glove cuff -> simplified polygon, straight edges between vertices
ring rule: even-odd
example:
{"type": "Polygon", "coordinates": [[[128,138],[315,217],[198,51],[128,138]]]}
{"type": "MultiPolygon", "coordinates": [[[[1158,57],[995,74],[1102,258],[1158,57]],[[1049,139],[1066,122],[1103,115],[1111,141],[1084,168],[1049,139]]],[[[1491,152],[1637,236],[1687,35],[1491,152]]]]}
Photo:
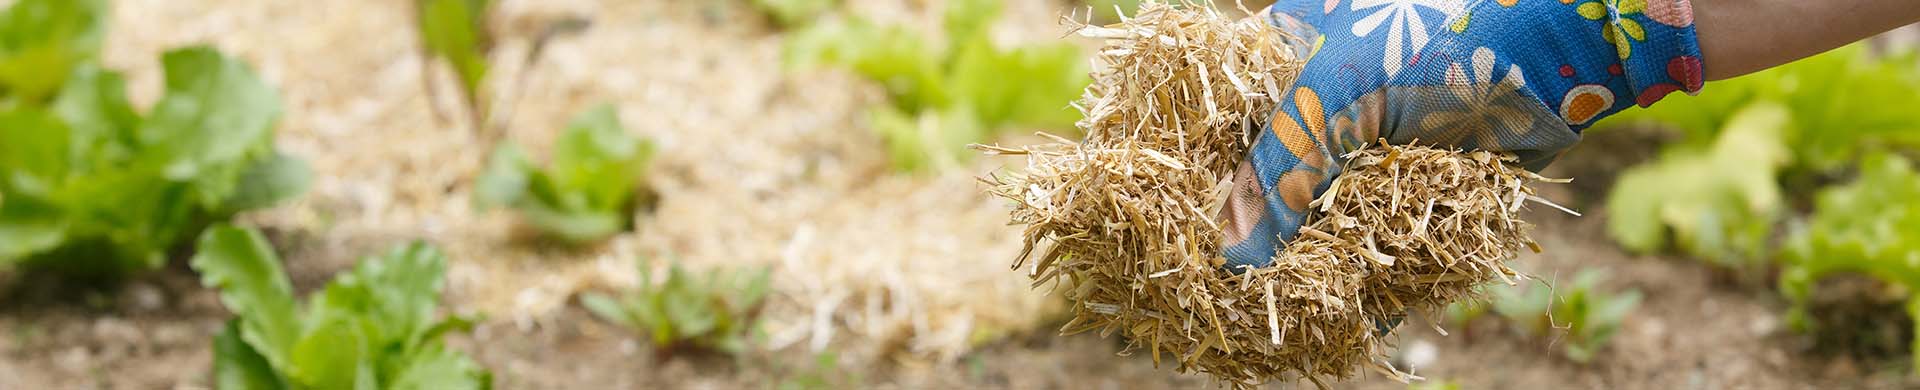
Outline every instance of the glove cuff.
{"type": "Polygon", "coordinates": [[[1577,131],[1590,125],[1596,120],[1633,105],[1646,107],[1674,92],[1698,93],[1704,81],[1703,64],[1689,0],[1588,0],[1574,5],[1586,36],[1584,49],[1562,50],[1564,64],[1557,70],[1558,76],[1574,82],[1563,91],[1537,91],[1577,131]]]}

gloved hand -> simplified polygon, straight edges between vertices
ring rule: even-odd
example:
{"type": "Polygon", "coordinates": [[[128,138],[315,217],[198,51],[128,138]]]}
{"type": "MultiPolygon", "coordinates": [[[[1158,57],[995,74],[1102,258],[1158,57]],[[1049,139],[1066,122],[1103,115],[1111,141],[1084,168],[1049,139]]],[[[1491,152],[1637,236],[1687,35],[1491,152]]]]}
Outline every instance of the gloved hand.
{"type": "Polygon", "coordinates": [[[1636,104],[1645,107],[1674,91],[1698,92],[1703,82],[1703,70],[1688,0],[1282,0],[1257,16],[1301,39],[1295,52],[1310,53],[1296,85],[1286,96],[1235,175],[1235,187],[1223,212],[1229,268],[1269,266],[1276,251],[1296,235],[1308,203],[1325,191],[1342,166],[1341,155],[1381,138],[1395,144],[1412,143],[1515,153],[1524,167],[1538,171],[1581,138],[1579,132],[1599,118],[1636,104]]]}

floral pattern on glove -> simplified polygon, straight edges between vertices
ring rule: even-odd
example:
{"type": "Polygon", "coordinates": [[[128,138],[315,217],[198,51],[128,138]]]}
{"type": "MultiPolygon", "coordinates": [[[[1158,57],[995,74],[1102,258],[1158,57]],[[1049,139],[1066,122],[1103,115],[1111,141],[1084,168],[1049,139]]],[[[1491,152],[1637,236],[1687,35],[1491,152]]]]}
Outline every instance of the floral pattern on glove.
{"type": "Polygon", "coordinates": [[[1579,132],[1606,115],[1636,105],[1646,106],[1675,91],[1696,92],[1701,88],[1702,62],[1692,26],[1692,12],[1686,0],[1281,0],[1260,16],[1290,36],[1294,51],[1308,55],[1300,78],[1275,111],[1235,176],[1235,187],[1223,212],[1229,268],[1266,266],[1280,247],[1297,234],[1309,204],[1340,174],[1340,156],[1379,139],[1514,153],[1527,168],[1539,170],[1579,139],[1579,132]]]}

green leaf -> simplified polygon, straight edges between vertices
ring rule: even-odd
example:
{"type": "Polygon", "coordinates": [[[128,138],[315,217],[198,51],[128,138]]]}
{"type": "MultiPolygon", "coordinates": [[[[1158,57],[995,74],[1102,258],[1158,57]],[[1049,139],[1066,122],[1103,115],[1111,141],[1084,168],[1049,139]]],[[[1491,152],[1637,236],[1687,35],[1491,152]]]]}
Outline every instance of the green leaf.
{"type": "Polygon", "coordinates": [[[366,327],[349,313],[332,313],[329,317],[311,318],[308,328],[291,350],[289,375],[307,388],[373,390],[378,388],[379,378],[372,355],[377,353],[364,331],[366,327]]]}
{"type": "Polygon", "coordinates": [[[582,294],[581,302],[588,310],[614,324],[628,327],[647,337],[656,348],[664,349],[690,347],[726,353],[736,353],[751,345],[756,330],[758,309],[766,294],[770,272],[764,268],[747,273],[716,269],[694,274],[676,264],[668,264],[666,278],[656,282],[650,265],[643,261],[638,270],[643,284],[616,299],[597,294],[582,294]]]}
{"type": "Polygon", "coordinates": [[[441,337],[448,333],[455,332],[470,332],[480,319],[477,317],[453,315],[439,321],[431,325],[424,330],[413,334],[410,341],[406,343],[406,350],[411,351],[422,350],[441,343],[441,337]]]}
{"type": "MultiPolygon", "coordinates": [[[[166,93],[154,107],[137,135],[148,162],[164,166],[167,178],[178,180],[188,180],[240,160],[249,152],[263,148],[271,139],[271,131],[280,114],[280,102],[274,91],[255,76],[245,64],[227,57],[208,46],[170,50],[162,56],[162,63],[166,73],[166,93]]],[[[203,199],[215,201],[226,198],[224,193],[215,193],[203,199]]]]}
{"type": "Polygon", "coordinates": [[[1519,285],[1517,286],[1502,286],[1492,289],[1493,297],[1491,304],[1493,311],[1516,322],[1524,330],[1537,334],[1543,332],[1551,325],[1547,323],[1548,311],[1552,304],[1553,296],[1551,290],[1540,286],[1519,285]]]}
{"type": "Polygon", "coordinates": [[[475,180],[474,203],[476,207],[483,210],[515,204],[525,196],[529,182],[529,173],[536,169],[529,159],[521,149],[511,143],[503,143],[490,155],[486,168],[475,180]]]}
{"type": "Polygon", "coordinates": [[[491,389],[491,375],[476,363],[465,356],[436,345],[407,358],[408,362],[387,388],[398,390],[440,390],[491,389]]]}
{"type": "Polygon", "coordinates": [[[286,373],[294,363],[288,359],[302,328],[300,320],[296,315],[291,286],[282,269],[280,260],[263,237],[253,231],[219,224],[205,231],[197,244],[198,252],[190,261],[191,267],[201,274],[204,285],[219,290],[222,303],[240,318],[241,338],[275,367],[286,373]]]}
{"type": "Polygon", "coordinates": [[[993,22],[997,20],[1002,10],[1001,0],[954,0],[946,2],[946,8],[943,15],[944,22],[943,26],[949,41],[949,48],[964,46],[968,42],[983,40],[988,34],[993,22]]]}
{"type": "Polygon", "coordinates": [[[640,153],[640,145],[634,138],[626,134],[613,106],[602,104],[577,115],[571,122],[554,149],[553,163],[557,170],[569,170],[582,166],[588,166],[600,161],[614,161],[630,159],[640,153]]]}
{"type": "Polygon", "coordinates": [[[525,221],[547,234],[575,245],[600,240],[631,227],[637,194],[653,152],[653,144],[626,134],[612,105],[602,105],[578,115],[555,143],[551,165],[547,170],[536,169],[516,146],[501,146],[490,159],[485,173],[476,181],[475,204],[483,209],[509,204],[518,211],[525,221]]]}
{"type": "Polygon", "coordinates": [[[1583,363],[1589,361],[1608,344],[1629,311],[1637,305],[1641,297],[1639,291],[1631,291],[1621,294],[1608,293],[1600,289],[1600,282],[1605,276],[1605,272],[1597,269],[1586,269],[1579,272],[1570,286],[1560,289],[1562,304],[1551,309],[1553,319],[1565,323],[1569,338],[1565,351],[1570,360],[1583,363]]]}
{"type": "MultiPolygon", "coordinates": [[[[463,356],[446,348],[442,337],[448,332],[472,329],[473,319],[456,316],[434,321],[445,271],[444,255],[421,242],[398,247],[381,256],[365,258],[354,269],[336,276],[322,292],[311,297],[303,316],[296,317],[291,295],[277,261],[256,232],[224,226],[209,229],[192,264],[211,285],[220,288],[223,301],[238,315],[227,336],[238,340],[215,340],[237,345],[216,346],[221,360],[254,352],[267,373],[287,380],[291,387],[321,389],[484,389],[490,387],[490,374],[463,356]]],[[[244,380],[258,380],[258,373],[231,372],[216,375],[244,380]]]]}
{"type": "Polygon", "coordinates": [[[628,216],[619,212],[594,211],[584,212],[567,212],[553,209],[547,205],[526,205],[519,209],[521,216],[529,223],[543,232],[570,243],[579,244],[597,241],[618,233],[625,229],[628,216]]]}
{"type": "Polygon", "coordinates": [[[246,166],[239,176],[237,187],[231,197],[227,199],[221,209],[227,212],[235,212],[267,207],[281,201],[292,198],[306,191],[311,180],[313,173],[304,161],[275,152],[246,166]]]}
{"type": "Polygon", "coordinates": [[[419,10],[418,28],[424,45],[433,56],[445,59],[455,71],[469,103],[476,102],[480,90],[488,72],[487,54],[491,47],[492,39],[486,25],[486,16],[491,5],[489,0],[416,0],[419,10]]]}
{"type": "Polygon", "coordinates": [[[106,0],[17,0],[0,14],[0,103],[9,97],[32,103],[42,101],[60,89],[70,69],[97,56],[104,34],[104,20],[108,16],[106,0]]]}
{"type": "Polygon", "coordinates": [[[1763,102],[1754,104],[1736,113],[1712,145],[1704,149],[1676,149],[1663,154],[1653,163],[1631,168],[1620,176],[1608,199],[1608,232],[1623,246],[1635,251],[1646,252],[1664,249],[1669,226],[1679,248],[1695,256],[1731,265],[1747,264],[1760,258],[1773,222],[1782,211],[1782,196],[1775,181],[1780,169],[1790,161],[1789,152],[1779,139],[1789,120],[1788,112],[1782,105],[1763,102]]]}
{"type": "Polygon", "coordinates": [[[365,258],[350,272],[337,276],[315,300],[309,316],[320,316],[324,313],[344,315],[378,324],[363,335],[370,344],[378,346],[401,345],[408,343],[414,335],[425,332],[434,325],[430,320],[439,301],[445,270],[445,258],[438,250],[418,242],[395,248],[382,256],[365,258]]]}
{"type": "Polygon", "coordinates": [[[770,291],[771,270],[763,268],[754,272],[733,274],[738,279],[724,288],[737,291],[739,295],[727,296],[722,296],[732,304],[728,306],[743,312],[757,308],[770,291]]]}
{"type": "Polygon", "coordinates": [[[853,19],[843,23],[818,24],[795,34],[787,42],[784,60],[789,68],[808,68],[822,64],[845,64],[861,75],[880,83],[895,101],[895,105],[909,111],[947,105],[948,95],[941,71],[948,59],[939,47],[914,30],[893,26],[882,27],[860,19],[853,19]]]}
{"type": "Polygon", "coordinates": [[[70,131],[57,118],[45,112],[31,109],[0,112],[0,192],[19,195],[36,196],[46,196],[63,184],[69,174],[70,131]]]}
{"type": "Polygon", "coordinates": [[[922,112],[915,118],[890,108],[880,107],[869,112],[869,123],[882,138],[895,169],[904,172],[925,172],[957,166],[972,154],[965,145],[980,141],[985,130],[968,109],[944,112],[922,112]]]}
{"type": "MultiPolygon", "coordinates": [[[[135,165],[93,172],[87,175],[72,177],[59,193],[50,197],[59,200],[71,223],[69,239],[96,252],[110,253],[130,269],[150,269],[160,266],[165,260],[165,251],[179,243],[193,238],[206,215],[199,207],[195,193],[188,184],[166,180],[153,167],[135,165]],[[106,240],[108,245],[83,242],[92,239],[106,240]]],[[[48,260],[59,262],[85,261],[97,257],[93,255],[80,255],[48,260]]],[[[114,272],[121,270],[96,270],[114,272]]]]}
{"type": "Polygon", "coordinates": [[[882,85],[893,101],[891,107],[873,109],[868,115],[870,125],[882,139],[897,171],[916,172],[957,165],[973,155],[966,145],[984,141],[994,131],[1010,125],[1069,127],[1082,116],[1070,106],[1091,80],[1078,46],[1063,42],[1003,49],[995,46],[988,32],[1002,10],[999,0],[963,0],[947,2],[943,22],[946,41],[931,40],[906,27],[877,25],[855,18],[844,23],[815,25],[793,35],[786,47],[785,60],[790,69],[824,64],[840,64],[882,85]]]}
{"type": "Polygon", "coordinates": [[[623,209],[633,196],[635,183],[639,178],[644,161],[652,156],[652,145],[626,134],[612,105],[602,105],[578,115],[556,143],[550,173],[560,191],[579,194],[581,198],[572,204],[550,204],[559,210],[609,212],[623,209]]]}
{"type": "Polygon", "coordinates": [[[585,293],[579,296],[581,305],[592,313],[604,320],[621,326],[636,327],[640,325],[635,323],[622,304],[613,298],[602,294],[594,293],[585,293]]]}
{"type": "Polygon", "coordinates": [[[290,389],[266,359],[241,339],[240,321],[234,320],[228,322],[221,332],[216,335],[213,342],[214,358],[213,368],[214,388],[221,390],[261,390],[290,389]]]}
{"type": "Polygon", "coordinates": [[[72,129],[73,139],[70,145],[73,163],[79,171],[109,167],[131,155],[131,146],[135,144],[133,132],[141,120],[125,97],[125,83],[120,73],[103,70],[91,64],[77,67],[54,103],[52,111],[72,129]]]}
{"type": "MultiPolygon", "coordinates": [[[[1078,48],[1069,43],[1029,46],[1003,51],[995,48],[987,37],[983,36],[961,45],[947,82],[952,88],[954,102],[973,108],[983,126],[989,128],[1018,124],[1067,129],[1082,116],[1069,106],[1091,81],[1078,48]]],[[[962,144],[982,141],[983,136],[979,138],[968,140],[962,144]]]]}
{"type": "Polygon", "coordinates": [[[1595,310],[1593,315],[1596,320],[1601,323],[1617,323],[1621,321],[1639,304],[1642,299],[1642,294],[1637,291],[1630,291],[1612,300],[1606,301],[1595,310]]]}
{"type": "Polygon", "coordinates": [[[66,238],[68,223],[60,211],[53,206],[22,196],[5,197],[0,195],[0,264],[5,264],[15,260],[54,248],[66,238]]]}

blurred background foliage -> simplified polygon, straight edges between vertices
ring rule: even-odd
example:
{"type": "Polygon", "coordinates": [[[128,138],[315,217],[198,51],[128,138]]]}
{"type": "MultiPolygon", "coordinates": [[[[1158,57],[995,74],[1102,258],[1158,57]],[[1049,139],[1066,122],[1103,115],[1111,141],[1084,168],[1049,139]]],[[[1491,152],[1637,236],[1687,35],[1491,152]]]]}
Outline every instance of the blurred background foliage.
{"type": "MultiPolygon", "coordinates": [[[[965,145],[986,141],[1003,130],[1026,126],[1059,132],[1070,131],[1080,114],[1069,105],[1091,81],[1085,53],[1077,44],[1066,41],[1008,46],[996,43],[989,32],[1002,13],[1002,4],[995,0],[957,0],[946,3],[940,39],[912,27],[880,25],[853,15],[800,28],[788,39],[785,61],[789,68],[801,72],[824,66],[844,67],[885,87],[892,105],[870,109],[869,123],[883,140],[896,169],[912,172],[959,165],[973,154],[965,145]]],[[[779,21],[784,10],[801,6],[763,7],[779,21]]],[[[771,0],[761,0],[755,4],[778,3],[771,0]]]]}
{"type": "MultiPolygon", "coordinates": [[[[1608,232],[1624,247],[1639,252],[1673,251],[1723,267],[1748,280],[1778,274],[1778,289],[1794,303],[1788,319],[1799,329],[1811,330],[1806,304],[1819,279],[1837,273],[1860,273],[1907,292],[1920,286],[1920,247],[1912,244],[1920,235],[1920,208],[1916,208],[1919,181],[1910,162],[1920,141],[1920,52],[1908,46],[1875,49],[1862,42],[1754,74],[1711,83],[1697,96],[1673,96],[1649,108],[1630,110],[1608,119],[1602,126],[1642,125],[1673,131],[1678,140],[1660,145],[1656,158],[1623,172],[1607,197],[1608,232]]],[[[1920,315],[1920,299],[1909,298],[1909,312],[1920,315]]]]}

